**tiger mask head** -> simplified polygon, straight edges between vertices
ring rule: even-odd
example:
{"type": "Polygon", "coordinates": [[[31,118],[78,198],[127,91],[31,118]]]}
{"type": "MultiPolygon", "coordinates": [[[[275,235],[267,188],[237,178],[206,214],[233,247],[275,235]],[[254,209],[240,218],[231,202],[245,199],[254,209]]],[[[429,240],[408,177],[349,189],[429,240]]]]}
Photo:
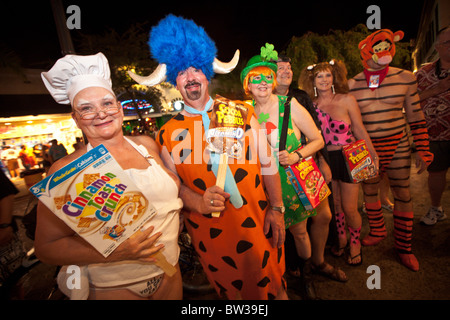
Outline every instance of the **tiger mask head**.
{"type": "Polygon", "coordinates": [[[388,29],[381,29],[371,34],[365,39],[359,43],[358,47],[360,50],[360,55],[362,63],[365,69],[374,69],[375,66],[378,70],[378,66],[383,67],[389,64],[392,60],[395,54],[395,43],[401,40],[404,35],[404,31],[398,31],[394,33],[388,29]],[[375,64],[369,62],[372,60],[375,64]]]}

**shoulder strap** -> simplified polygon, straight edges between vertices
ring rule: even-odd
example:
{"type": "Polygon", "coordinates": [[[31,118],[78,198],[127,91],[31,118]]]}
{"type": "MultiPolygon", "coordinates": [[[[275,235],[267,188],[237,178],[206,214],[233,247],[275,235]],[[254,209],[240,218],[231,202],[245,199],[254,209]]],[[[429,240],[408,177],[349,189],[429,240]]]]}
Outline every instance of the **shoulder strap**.
{"type": "Polygon", "coordinates": [[[287,132],[289,122],[290,114],[290,106],[291,98],[293,98],[289,96],[286,100],[284,107],[283,123],[282,125],[279,144],[279,151],[281,151],[285,150],[286,146],[287,132]]]}

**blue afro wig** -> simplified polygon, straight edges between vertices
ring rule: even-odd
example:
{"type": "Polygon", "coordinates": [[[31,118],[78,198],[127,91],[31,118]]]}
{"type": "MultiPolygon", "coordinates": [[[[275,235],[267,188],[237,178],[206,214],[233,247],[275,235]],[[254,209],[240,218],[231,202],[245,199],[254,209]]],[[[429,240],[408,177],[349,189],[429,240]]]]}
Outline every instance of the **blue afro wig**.
{"type": "Polygon", "coordinates": [[[214,74],[213,67],[213,62],[217,52],[215,44],[202,27],[198,26],[191,20],[189,20],[170,14],[151,29],[149,43],[150,51],[152,55],[160,64],[164,63],[167,67],[167,81],[176,86],[176,79],[179,71],[192,67],[202,70],[209,81],[214,74]]]}

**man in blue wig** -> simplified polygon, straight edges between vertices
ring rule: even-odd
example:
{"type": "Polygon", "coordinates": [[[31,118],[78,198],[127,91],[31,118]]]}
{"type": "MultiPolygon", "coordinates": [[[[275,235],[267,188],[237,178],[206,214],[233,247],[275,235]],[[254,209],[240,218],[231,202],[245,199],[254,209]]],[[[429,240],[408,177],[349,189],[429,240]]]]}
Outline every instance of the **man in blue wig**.
{"type": "Polygon", "coordinates": [[[161,129],[156,140],[161,149],[161,156],[166,165],[179,175],[183,183],[180,189],[180,196],[184,202],[186,226],[207,276],[219,295],[225,294],[228,299],[287,299],[283,277],[285,271],[283,246],[285,235],[280,180],[274,159],[271,154],[264,135],[259,136],[259,125],[250,108],[248,112],[244,142],[245,159],[229,162],[224,190],[215,185],[218,168],[218,156],[206,148],[205,133],[209,127],[213,100],[208,93],[209,82],[215,73],[229,73],[236,67],[239,57],[238,50],[230,63],[223,63],[216,58],[217,52],[215,45],[203,29],[190,20],[169,15],[151,29],[149,44],[152,55],[160,64],[150,76],[144,77],[131,73],[131,77],[141,84],[152,86],[166,80],[177,87],[185,102],[185,109],[165,124],[161,129]],[[211,212],[221,212],[220,217],[212,217],[211,212]]]}

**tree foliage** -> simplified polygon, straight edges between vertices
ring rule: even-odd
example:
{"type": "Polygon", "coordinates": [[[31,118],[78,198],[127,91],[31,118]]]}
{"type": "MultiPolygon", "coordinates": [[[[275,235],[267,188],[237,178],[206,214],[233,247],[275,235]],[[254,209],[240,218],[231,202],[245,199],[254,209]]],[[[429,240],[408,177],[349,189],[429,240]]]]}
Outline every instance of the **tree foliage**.
{"type": "MultiPolygon", "coordinates": [[[[362,71],[363,67],[360,60],[360,53],[358,47],[359,42],[366,38],[373,31],[369,31],[365,25],[359,24],[348,31],[334,30],[330,30],[327,35],[320,35],[316,33],[309,32],[300,37],[293,37],[284,53],[292,59],[292,68],[294,73],[294,77],[293,81],[296,82],[302,70],[306,67],[310,65],[334,59],[342,60],[346,65],[348,73],[348,78],[351,78],[362,71]]],[[[397,67],[404,69],[411,69],[411,55],[409,49],[409,43],[401,43],[396,43],[396,54],[391,65],[397,67]]]]}

